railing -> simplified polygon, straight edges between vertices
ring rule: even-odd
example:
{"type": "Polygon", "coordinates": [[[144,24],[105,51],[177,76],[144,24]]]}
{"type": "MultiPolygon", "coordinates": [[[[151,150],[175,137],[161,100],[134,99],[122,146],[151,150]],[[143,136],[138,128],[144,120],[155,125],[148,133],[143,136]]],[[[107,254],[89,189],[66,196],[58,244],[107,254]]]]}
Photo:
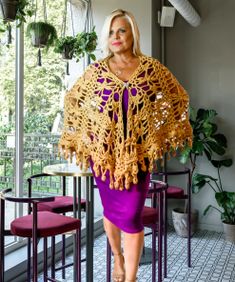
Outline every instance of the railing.
{"type": "MultiPolygon", "coordinates": [[[[58,145],[59,135],[45,134],[25,134],[24,137],[24,186],[27,190],[26,185],[27,185],[26,181],[28,177],[34,174],[41,173],[44,166],[51,164],[60,163],[64,161],[59,157],[58,152],[58,145]]],[[[10,188],[14,188],[15,184],[14,171],[14,166],[15,150],[14,146],[15,142],[14,135],[8,134],[0,134],[0,189],[10,188]]],[[[42,179],[35,181],[34,186],[34,190],[41,192],[50,193],[57,193],[60,188],[60,177],[51,177],[53,178],[42,179]]]]}

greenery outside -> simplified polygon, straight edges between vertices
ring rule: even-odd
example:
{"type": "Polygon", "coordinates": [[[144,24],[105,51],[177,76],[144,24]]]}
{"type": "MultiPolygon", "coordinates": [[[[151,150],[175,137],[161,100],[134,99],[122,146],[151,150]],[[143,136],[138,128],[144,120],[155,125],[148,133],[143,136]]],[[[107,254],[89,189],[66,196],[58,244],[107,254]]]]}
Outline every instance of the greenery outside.
{"type": "MultiPolygon", "coordinates": [[[[51,130],[54,120],[58,113],[62,113],[64,82],[63,83],[66,67],[66,63],[54,53],[52,48],[47,51],[42,50],[43,56],[43,62],[42,67],[37,67],[37,49],[31,46],[31,41],[25,36],[24,49],[24,57],[25,61],[24,70],[24,113],[25,117],[24,130],[24,134],[43,135],[51,135],[51,130]]],[[[6,181],[12,181],[11,188],[14,181],[14,148],[7,148],[7,138],[14,135],[15,129],[15,24],[12,24],[12,33],[13,39],[11,45],[7,45],[5,40],[6,34],[0,32],[0,70],[1,74],[0,79],[0,141],[2,145],[0,155],[0,176],[4,176],[6,181]]],[[[46,141],[37,141],[40,143],[30,142],[29,144],[26,137],[24,145],[25,149],[34,147],[35,152],[24,152],[25,161],[24,168],[24,175],[25,179],[33,173],[39,173],[44,165],[48,164],[48,161],[55,162],[59,161],[56,156],[49,156],[48,154],[53,151],[49,150],[50,144],[45,144],[46,141]],[[33,163],[34,169],[32,172],[32,155],[34,159],[33,163]],[[45,158],[45,162],[42,164],[41,156],[45,158]],[[44,155],[43,150],[49,153],[44,155]]],[[[52,1],[47,1],[47,13],[48,21],[52,20],[55,27],[59,32],[61,26],[64,0],[52,1]]],[[[43,7],[39,7],[38,14],[43,13],[43,7]]],[[[24,27],[26,34],[26,24],[24,27]]],[[[52,139],[47,139],[49,143],[52,139]]],[[[59,141],[57,136],[56,142],[59,141]]]]}

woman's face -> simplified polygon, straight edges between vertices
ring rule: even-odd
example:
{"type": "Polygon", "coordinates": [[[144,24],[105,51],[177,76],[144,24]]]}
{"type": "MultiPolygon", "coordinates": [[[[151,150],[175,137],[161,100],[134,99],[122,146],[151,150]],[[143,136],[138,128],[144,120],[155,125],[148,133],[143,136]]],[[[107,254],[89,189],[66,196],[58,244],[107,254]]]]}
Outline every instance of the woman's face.
{"type": "Polygon", "coordinates": [[[114,53],[121,54],[119,53],[124,53],[131,50],[132,52],[133,42],[133,37],[131,28],[130,24],[126,18],[122,17],[118,17],[114,18],[111,24],[109,35],[108,45],[111,52],[114,53]]]}

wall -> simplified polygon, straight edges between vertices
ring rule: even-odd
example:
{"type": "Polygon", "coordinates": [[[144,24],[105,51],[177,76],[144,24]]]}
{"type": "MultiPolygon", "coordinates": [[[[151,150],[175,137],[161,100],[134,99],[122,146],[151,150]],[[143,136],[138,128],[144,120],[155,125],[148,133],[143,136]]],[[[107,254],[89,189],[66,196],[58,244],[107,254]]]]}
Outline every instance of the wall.
{"type": "MultiPolygon", "coordinates": [[[[235,145],[232,141],[235,136],[235,127],[233,126],[235,101],[234,88],[235,90],[235,56],[232,54],[235,49],[235,39],[233,29],[235,25],[235,19],[233,15],[235,8],[235,0],[229,0],[225,1],[221,0],[189,0],[202,17],[202,22],[200,26],[196,28],[192,27],[176,12],[175,24],[173,28],[165,28],[165,63],[186,89],[190,95],[191,105],[197,108],[201,107],[215,109],[218,113],[218,117],[219,131],[225,134],[228,140],[228,155],[233,155],[235,145]]],[[[141,39],[141,46],[144,53],[148,55],[152,55],[160,59],[160,31],[157,22],[157,12],[161,1],[112,0],[108,1],[102,0],[93,0],[94,21],[99,35],[103,23],[104,17],[116,8],[122,8],[131,11],[135,16],[140,27],[141,39]]],[[[199,209],[200,213],[200,227],[205,229],[218,230],[222,228],[219,216],[215,211],[211,212],[207,217],[203,217],[202,213],[205,207],[209,204],[215,204],[214,195],[208,188],[193,196],[193,207],[199,209]]],[[[229,190],[234,191],[233,176],[234,166],[222,171],[223,182],[225,187],[229,190]]],[[[201,173],[207,173],[216,176],[214,168],[208,165],[204,158],[199,164],[198,168],[201,173]]],[[[178,205],[180,203],[174,202],[172,206],[178,205]]],[[[165,1],[166,5],[170,5],[168,1],[165,1]]]]}
{"type": "MultiPolygon", "coordinates": [[[[234,34],[235,20],[234,14],[235,8],[235,0],[229,0],[225,1],[221,0],[189,0],[202,17],[202,24],[198,28],[191,27],[177,12],[174,28],[166,28],[166,64],[187,90],[190,96],[191,101],[191,105],[197,108],[201,107],[215,109],[218,114],[218,119],[219,131],[225,134],[228,140],[228,156],[234,156],[235,143],[233,141],[235,137],[235,128],[234,124],[235,116],[235,58],[234,54],[235,46],[235,38],[234,34]]],[[[193,196],[193,206],[200,210],[200,224],[201,228],[216,230],[221,230],[222,227],[219,215],[216,211],[211,212],[208,216],[203,217],[202,212],[208,204],[215,204],[214,197],[214,193],[208,188],[193,196]]],[[[228,190],[235,191],[234,179],[234,166],[222,170],[222,175],[224,187],[228,190]]],[[[217,176],[215,169],[207,165],[206,159],[202,159],[198,168],[201,173],[209,174],[217,176]]],[[[153,41],[158,39],[154,37],[153,41]]]]}
{"type": "Polygon", "coordinates": [[[151,20],[152,22],[151,13],[152,9],[151,0],[147,0],[143,1],[139,0],[127,0],[129,1],[121,0],[111,0],[107,1],[103,0],[94,0],[92,3],[93,5],[94,21],[98,35],[99,36],[105,17],[111,13],[115,9],[120,8],[129,11],[133,13],[137,21],[140,30],[141,38],[141,49],[144,54],[148,55],[152,55],[152,35],[151,28],[152,30],[151,20]]]}

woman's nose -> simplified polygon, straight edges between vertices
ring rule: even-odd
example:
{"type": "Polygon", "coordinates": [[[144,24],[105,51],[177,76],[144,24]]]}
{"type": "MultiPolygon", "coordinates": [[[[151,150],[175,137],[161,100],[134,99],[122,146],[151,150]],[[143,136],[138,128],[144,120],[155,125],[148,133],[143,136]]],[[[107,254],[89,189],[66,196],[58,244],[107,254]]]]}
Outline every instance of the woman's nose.
{"type": "Polygon", "coordinates": [[[119,38],[119,33],[117,32],[115,33],[114,34],[114,38],[117,39],[119,38]]]}

